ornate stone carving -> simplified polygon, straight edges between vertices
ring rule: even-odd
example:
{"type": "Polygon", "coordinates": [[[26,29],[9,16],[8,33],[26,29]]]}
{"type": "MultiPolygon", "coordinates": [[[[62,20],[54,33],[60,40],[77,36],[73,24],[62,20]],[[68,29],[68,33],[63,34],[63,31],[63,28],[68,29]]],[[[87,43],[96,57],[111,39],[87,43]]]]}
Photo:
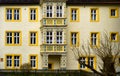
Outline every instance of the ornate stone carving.
{"type": "Polygon", "coordinates": [[[62,54],[61,57],[61,69],[66,69],[66,54],[62,54]]]}
{"type": "Polygon", "coordinates": [[[48,54],[43,54],[42,65],[43,63],[42,67],[43,65],[43,69],[48,69],[48,54]]]}

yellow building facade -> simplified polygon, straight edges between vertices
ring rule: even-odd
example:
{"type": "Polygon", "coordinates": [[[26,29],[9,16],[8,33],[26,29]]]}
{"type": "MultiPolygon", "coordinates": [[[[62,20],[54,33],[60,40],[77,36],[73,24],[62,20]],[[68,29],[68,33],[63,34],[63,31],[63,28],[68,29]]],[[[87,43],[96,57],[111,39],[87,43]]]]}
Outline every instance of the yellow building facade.
{"type": "MultiPolygon", "coordinates": [[[[98,46],[100,45],[99,41],[102,39],[101,36],[104,31],[108,32],[111,38],[111,41],[115,42],[119,42],[120,40],[120,4],[119,6],[120,2],[116,1],[111,2],[106,0],[101,2],[97,1],[85,1],[74,0],[76,1],[68,0],[38,0],[16,1],[12,0],[7,2],[3,1],[0,2],[1,6],[0,7],[1,11],[0,12],[0,43],[1,41],[0,48],[0,69],[19,69],[22,64],[26,63],[30,63],[31,67],[34,69],[69,69],[67,70],[82,69],[87,70],[89,69],[84,66],[79,64],[75,57],[73,51],[70,49],[73,47],[79,47],[85,42],[90,41],[91,46],[98,46]]],[[[86,56],[81,57],[81,61],[91,65],[92,66],[96,69],[98,69],[97,65],[98,65],[99,60],[95,54],[91,55],[93,56],[86,57],[86,56]]]]}

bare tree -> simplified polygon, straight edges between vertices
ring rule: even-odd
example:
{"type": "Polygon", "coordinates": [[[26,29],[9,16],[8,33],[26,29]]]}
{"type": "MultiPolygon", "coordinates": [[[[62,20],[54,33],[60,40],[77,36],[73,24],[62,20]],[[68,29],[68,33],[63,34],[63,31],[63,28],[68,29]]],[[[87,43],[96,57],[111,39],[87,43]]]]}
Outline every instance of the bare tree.
{"type": "Polygon", "coordinates": [[[87,44],[83,43],[80,48],[74,47],[73,46],[72,50],[77,60],[80,64],[85,66],[95,73],[101,76],[116,76],[116,66],[118,65],[115,65],[119,62],[115,61],[118,59],[118,55],[120,54],[120,43],[118,42],[111,41],[111,37],[108,35],[109,34],[105,32],[101,37],[101,40],[99,41],[100,45],[98,46],[94,46],[94,47],[90,45],[89,41],[87,41],[87,44]],[[82,62],[81,59],[82,56],[90,56],[92,54],[97,55],[97,59],[98,57],[102,63],[102,64],[97,65],[97,67],[100,69],[98,70],[97,70],[88,64],[82,62]]]}

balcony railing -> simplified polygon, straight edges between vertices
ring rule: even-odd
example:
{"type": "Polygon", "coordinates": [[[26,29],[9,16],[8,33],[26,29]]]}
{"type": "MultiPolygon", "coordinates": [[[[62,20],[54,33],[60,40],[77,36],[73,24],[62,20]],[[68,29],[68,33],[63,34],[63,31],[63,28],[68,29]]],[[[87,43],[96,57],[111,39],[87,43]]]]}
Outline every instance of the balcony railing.
{"type": "Polygon", "coordinates": [[[41,50],[39,51],[44,52],[65,52],[66,48],[66,46],[64,45],[41,45],[41,50]]]}
{"type": "Polygon", "coordinates": [[[66,19],[67,18],[58,18],[60,19],[56,18],[43,18],[41,21],[42,25],[45,26],[65,26],[67,24],[66,19]]]}

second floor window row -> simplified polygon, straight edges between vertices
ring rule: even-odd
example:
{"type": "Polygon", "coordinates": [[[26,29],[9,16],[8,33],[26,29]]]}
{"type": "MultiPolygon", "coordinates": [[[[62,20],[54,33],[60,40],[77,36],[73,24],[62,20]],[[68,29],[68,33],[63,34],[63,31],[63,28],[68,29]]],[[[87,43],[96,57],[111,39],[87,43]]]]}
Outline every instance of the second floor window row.
{"type": "MultiPolygon", "coordinates": [[[[21,9],[19,8],[6,8],[6,14],[5,18],[6,16],[6,21],[20,21],[21,19],[21,9]]],[[[37,14],[38,16],[38,9],[36,8],[30,8],[29,11],[29,20],[32,21],[36,21],[38,18],[37,14]]]]}
{"type": "MultiPolygon", "coordinates": [[[[62,5],[58,5],[54,8],[55,7],[51,5],[47,5],[49,6],[46,6],[46,17],[50,17],[50,18],[54,16],[59,17],[63,17],[64,13],[64,9],[62,5]]],[[[5,11],[6,15],[5,13],[6,17],[5,15],[6,21],[20,21],[21,19],[21,8],[6,8],[6,13],[5,11]]],[[[90,8],[90,21],[92,22],[99,21],[99,8],[90,8]]],[[[79,21],[79,16],[80,12],[79,14],[79,8],[71,8],[70,15],[70,20],[73,21],[79,21]]],[[[29,13],[30,13],[29,16],[30,21],[36,21],[38,18],[38,9],[36,8],[30,8],[29,13]]],[[[109,10],[110,18],[118,18],[119,16],[119,9],[117,8],[111,8],[109,9],[110,11],[109,10]]]]}

